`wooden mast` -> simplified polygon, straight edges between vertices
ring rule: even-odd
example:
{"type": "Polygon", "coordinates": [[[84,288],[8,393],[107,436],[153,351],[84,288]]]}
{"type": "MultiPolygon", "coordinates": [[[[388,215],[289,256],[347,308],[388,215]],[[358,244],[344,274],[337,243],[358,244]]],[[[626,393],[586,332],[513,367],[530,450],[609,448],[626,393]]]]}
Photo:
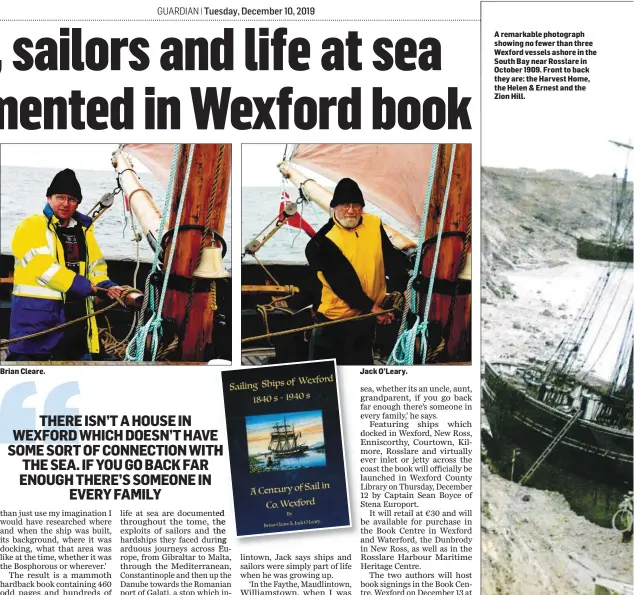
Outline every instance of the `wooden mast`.
{"type": "MultiPolygon", "coordinates": [[[[470,271],[469,282],[460,282],[462,255],[466,234],[472,234],[470,229],[472,186],[471,144],[457,144],[445,217],[429,314],[429,321],[439,322],[441,335],[447,344],[437,361],[470,362],[471,308],[470,271]],[[459,291],[454,299],[457,287],[459,291]]],[[[438,236],[452,149],[452,144],[440,144],[425,232],[426,240],[438,236]]],[[[425,248],[421,266],[424,279],[429,279],[433,266],[436,243],[432,240],[425,248]]],[[[420,314],[424,313],[428,291],[420,291],[420,314]]],[[[438,344],[439,336],[435,336],[430,325],[430,338],[437,340],[429,346],[431,352],[438,344]]],[[[467,250],[471,253],[471,240],[469,236],[467,250]]]]}
{"type": "Polygon", "coordinates": [[[119,149],[113,154],[112,163],[118,175],[120,185],[129,201],[129,207],[139,221],[143,235],[148,242],[152,250],[156,250],[159,241],[158,234],[161,218],[161,214],[157,208],[151,195],[141,183],[129,157],[123,149],[119,149]]]}
{"type": "MultiPolygon", "coordinates": [[[[471,362],[471,226],[472,180],[471,144],[457,144],[445,218],[440,230],[440,220],[451,158],[452,144],[440,144],[431,196],[425,236],[427,242],[421,266],[423,280],[420,289],[420,315],[424,314],[430,277],[433,265],[436,245],[434,238],[442,231],[442,236],[429,312],[430,338],[429,355],[444,339],[444,347],[436,361],[457,362],[471,362]]],[[[301,185],[306,195],[323,208],[327,209],[331,194],[285,161],[278,165],[281,173],[297,186],[301,185]]],[[[417,246],[412,240],[383,224],[392,242],[399,249],[406,249],[417,246]]]]}
{"type": "MultiPolygon", "coordinates": [[[[162,317],[174,321],[178,335],[182,361],[203,362],[205,348],[211,340],[214,321],[214,297],[211,291],[199,291],[210,287],[206,280],[194,280],[194,293],[189,298],[192,284],[192,275],[197,265],[202,244],[203,235],[199,229],[188,229],[179,230],[162,317]]],[[[231,145],[195,144],[188,185],[186,189],[180,222],[181,226],[191,225],[204,227],[208,223],[210,229],[222,234],[224,230],[225,217],[228,198],[231,167],[231,145]],[[215,198],[209,220],[208,213],[216,180],[215,198]]],[[[172,192],[172,205],[168,230],[174,229],[191,145],[180,145],[172,192]]],[[[172,243],[175,238],[170,234],[165,244],[165,263],[172,243]]],[[[209,246],[210,238],[205,245],[209,246]]]]}

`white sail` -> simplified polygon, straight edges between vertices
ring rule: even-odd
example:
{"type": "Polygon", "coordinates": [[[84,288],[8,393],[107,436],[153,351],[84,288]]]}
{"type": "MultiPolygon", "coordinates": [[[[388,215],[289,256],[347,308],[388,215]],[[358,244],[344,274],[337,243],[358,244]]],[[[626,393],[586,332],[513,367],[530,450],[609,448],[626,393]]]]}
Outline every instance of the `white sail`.
{"type": "Polygon", "coordinates": [[[299,144],[294,147],[290,158],[290,162],[307,168],[336,182],[345,177],[353,178],[359,185],[366,199],[393,217],[413,233],[418,234],[424,207],[433,147],[433,144],[299,144]]]}
{"type": "Polygon", "coordinates": [[[174,144],[126,144],[124,147],[125,152],[137,159],[150,170],[156,179],[167,189],[172,164],[174,148],[174,144]]]}

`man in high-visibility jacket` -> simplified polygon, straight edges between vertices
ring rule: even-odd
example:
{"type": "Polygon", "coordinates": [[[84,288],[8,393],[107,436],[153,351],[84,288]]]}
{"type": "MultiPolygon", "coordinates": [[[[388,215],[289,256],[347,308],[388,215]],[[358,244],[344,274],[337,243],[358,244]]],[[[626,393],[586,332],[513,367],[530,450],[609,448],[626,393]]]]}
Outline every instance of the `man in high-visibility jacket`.
{"type": "MultiPolygon", "coordinates": [[[[316,323],[352,318],[362,314],[382,312],[381,305],[386,295],[386,271],[390,271],[390,278],[404,286],[408,277],[408,261],[404,254],[391,244],[379,217],[362,211],[365,204],[361,190],[354,180],[345,177],[336,185],[330,205],[333,216],[307,244],[306,251],[307,260],[316,274],[314,305],[317,311],[316,323]]],[[[315,328],[312,333],[309,349],[310,359],[336,358],[338,365],[372,365],[375,318],[353,321],[315,328]]],[[[390,313],[375,316],[379,324],[390,324],[395,316],[390,313]]]]}
{"type": "MultiPolygon", "coordinates": [[[[18,225],[12,243],[12,250],[15,258],[14,281],[9,338],[13,339],[52,329],[67,321],[93,313],[93,297],[97,292],[96,286],[104,288],[111,299],[121,296],[123,289],[108,278],[106,263],[95,238],[91,219],[76,211],[82,199],[81,188],[73,171],[67,168],[55,175],[46,193],[47,203],[42,213],[29,216],[18,225]]],[[[82,322],[32,338],[10,344],[8,359],[16,361],[89,360],[100,352],[97,323],[94,316],[82,322]]]]}

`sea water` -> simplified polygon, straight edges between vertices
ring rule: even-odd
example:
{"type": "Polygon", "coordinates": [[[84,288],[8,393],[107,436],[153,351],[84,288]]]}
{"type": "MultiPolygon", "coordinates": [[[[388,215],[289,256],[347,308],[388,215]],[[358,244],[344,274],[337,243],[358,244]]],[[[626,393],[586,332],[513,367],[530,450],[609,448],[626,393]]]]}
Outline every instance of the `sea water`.
{"type": "MultiPolygon", "coordinates": [[[[244,246],[253,240],[279,213],[281,188],[261,187],[242,187],[242,252],[244,252],[244,246]]],[[[257,252],[258,259],[266,261],[287,262],[306,262],[304,251],[307,243],[310,238],[304,231],[285,225],[257,252]]],[[[298,205],[298,212],[316,231],[328,221],[329,215],[311,203],[306,203],[298,205]]],[[[247,255],[242,262],[254,264],[255,260],[247,255]]],[[[298,194],[289,189],[291,200],[296,200],[298,194]]]]}
{"type": "MultiPolygon", "coordinates": [[[[242,252],[244,252],[244,246],[256,238],[265,227],[275,219],[279,212],[282,188],[281,187],[242,187],[242,252]]],[[[304,231],[285,225],[257,252],[258,259],[265,261],[306,263],[305,248],[310,238],[304,231]]],[[[301,217],[317,231],[328,222],[330,215],[309,201],[298,204],[298,211],[301,217]]],[[[409,237],[414,235],[388,215],[367,202],[364,210],[379,216],[383,222],[395,228],[409,237]]],[[[286,189],[292,201],[296,201],[300,193],[294,186],[286,185],[286,189]]],[[[254,259],[249,256],[244,256],[243,263],[255,263],[254,259]]]]}
{"type": "MultiPolygon", "coordinates": [[[[46,203],[46,191],[54,176],[61,168],[42,168],[34,167],[2,166],[0,174],[0,246],[3,254],[11,254],[11,242],[17,225],[28,215],[41,212],[46,203]]],[[[95,223],[95,236],[106,259],[119,259],[136,260],[136,245],[130,223],[124,216],[122,195],[118,193],[114,205],[95,223]]],[[[82,189],[83,200],[77,211],[84,213],[91,209],[103,194],[114,191],[117,186],[115,170],[76,170],[75,172],[82,189]]],[[[162,213],[166,191],[153,177],[150,173],[140,174],[141,182],[152,196],[158,209],[162,213]]],[[[152,262],[154,255],[146,240],[139,243],[140,251],[140,260],[147,262],[152,262]]],[[[231,201],[229,201],[223,237],[230,247],[231,231],[231,201]]],[[[229,257],[231,253],[229,248],[225,265],[229,269],[229,257]]]]}
{"type": "MultiPolygon", "coordinates": [[[[3,254],[11,254],[11,242],[17,225],[28,215],[41,212],[46,203],[46,191],[53,177],[61,168],[46,168],[2,165],[0,175],[0,248],[3,254]]],[[[229,247],[232,239],[231,200],[241,200],[241,232],[234,241],[241,241],[241,250],[262,231],[265,226],[276,218],[279,213],[281,187],[241,187],[232,185],[233,196],[228,205],[223,236],[229,247]]],[[[122,200],[119,193],[114,204],[95,224],[96,238],[106,258],[134,260],[136,256],[136,248],[130,223],[124,216],[122,200]]],[[[309,237],[305,232],[286,225],[256,254],[260,260],[283,262],[306,263],[305,250],[309,237]]],[[[114,170],[77,170],[76,174],[82,188],[83,200],[78,210],[85,213],[107,192],[112,192],[117,186],[114,170]]],[[[298,209],[302,217],[317,231],[329,220],[329,214],[309,202],[300,204],[298,209]]],[[[166,191],[149,172],[139,174],[143,184],[153,197],[158,209],[162,212],[166,191]]],[[[366,203],[366,211],[380,216],[383,221],[409,236],[414,235],[384,213],[366,203]]],[[[147,262],[152,262],[153,252],[144,240],[140,245],[140,260],[147,262]]],[[[299,195],[297,188],[286,185],[291,200],[295,201],[299,195]]],[[[230,268],[230,249],[225,259],[225,267],[230,268]]],[[[255,262],[253,258],[246,256],[244,262],[255,262]]]]}
{"type": "Polygon", "coordinates": [[[273,458],[275,464],[271,467],[266,467],[267,455],[265,454],[258,456],[256,462],[258,469],[262,471],[277,470],[283,471],[294,470],[304,468],[326,466],[326,452],[323,450],[308,450],[302,456],[273,458]]]}

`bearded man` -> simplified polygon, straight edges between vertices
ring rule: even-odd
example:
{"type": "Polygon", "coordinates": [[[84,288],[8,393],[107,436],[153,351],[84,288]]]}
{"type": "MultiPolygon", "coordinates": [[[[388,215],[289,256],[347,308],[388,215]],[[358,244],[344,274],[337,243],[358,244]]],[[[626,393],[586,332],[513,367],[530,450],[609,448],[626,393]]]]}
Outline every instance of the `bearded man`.
{"type": "MultiPolygon", "coordinates": [[[[316,276],[314,304],[317,323],[353,318],[362,314],[382,312],[381,305],[386,295],[386,267],[392,277],[407,278],[407,261],[403,254],[392,245],[378,216],[363,212],[365,203],[361,189],[352,179],[344,178],[337,184],[330,204],[331,218],[309,242],[306,248],[306,257],[316,276]]],[[[342,322],[313,329],[309,349],[310,359],[336,358],[338,365],[373,365],[373,344],[376,324],[390,324],[395,316],[391,312],[359,321],[342,322]]]]}

